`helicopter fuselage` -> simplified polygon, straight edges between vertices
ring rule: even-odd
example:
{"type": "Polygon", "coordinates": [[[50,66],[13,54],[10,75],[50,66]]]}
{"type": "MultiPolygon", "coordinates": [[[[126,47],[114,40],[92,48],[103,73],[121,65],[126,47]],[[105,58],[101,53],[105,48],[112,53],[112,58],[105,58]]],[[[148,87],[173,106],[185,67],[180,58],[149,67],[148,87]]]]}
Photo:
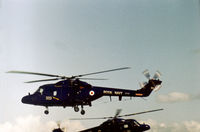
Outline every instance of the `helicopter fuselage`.
{"type": "Polygon", "coordinates": [[[60,81],[54,84],[48,84],[40,86],[36,92],[23,97],[22,99],[22,103],[36,105],[48,107],[51,106],[59,106],[66,107],[70,106],[73,107],[81,105],[82,108],[85,104],[91,106],[91,102],[103,96],[118,96],[120,101],[123,97],[144,97],[149,96],[152,91],[154,87],[161,84],[161,81],[157,80],[150,80],[148,84],[142,88],[138,90],[131,90],[114,88],[102,87],[97,86],[93,86],[85,82],[78,80],[76,80],[72,82],[68,80],[63,80],[65,81],[60,81]]]}
{"type": "Polygon", "coordinates": [[[131,119],[125,119],[118,118],[114,119],[108,120],[103,123],[100,125],[96,127],[85,130],[79,131],[82,132],[142,132],[150,129],[150,126],[146,124],[141,124],[136,121],[137,120],[131,119]]]}
{"type": "Polygon", "coordinates": [[[123,96],[136,97],[144,97],[149,95],[153,89],[152,88],[148,89],[146,87],[146,93],[143,89],[137,90],[130,90],[114,88],[101,87],[97,86],[92,86],[86,82],[80,81],[79,80],[79,84],[75,85],[71,85],[69,84],[70,82],[66,80],[65,81],[61,81],[57,83],[53,84],[47,84],[39,87],[39,88],[34,94],[30,94],[22,98],[22,103],[29,104],[45,106],[64,106],[87,105],[91,105],[91,102],[103,96],[118,96],[120,101],[121,100],[123,96]]]}

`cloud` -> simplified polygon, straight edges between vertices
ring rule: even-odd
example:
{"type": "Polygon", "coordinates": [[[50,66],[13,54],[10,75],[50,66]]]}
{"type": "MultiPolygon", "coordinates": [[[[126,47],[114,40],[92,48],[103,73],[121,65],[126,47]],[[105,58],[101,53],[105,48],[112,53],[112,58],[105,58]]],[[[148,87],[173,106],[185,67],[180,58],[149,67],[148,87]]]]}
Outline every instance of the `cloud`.
{"type": "MultiPolygon", "coordinates": [[[[21,117],[17,118],[14,122],[7,122],[0,124],[0,132],[52,132],[52,130],[58,127],[57,124],[57,122],[53,121],[42,122],[40,116],[33,116],[32,115],[25,117],[21,117]]],[[[61,128],[65,128],[66,129],[65,132],[76,132],[85,128],[83,126],[79,121],[72,121],[66,120],[61,122],[61,128]]]]}
{"type": "Polygon", "coordinates": [[[189,132],[198,132],[196,131],[200,132],[200,123],[195,121],[186,121],[185,120],[184,125],[189,132]]]}
{"type": "Polygon", "coordinates": [[[198,94],[199,95],[194,95],[178,92],[171,92],[173,93],[169,93],[165,95],[159,95],[157,96],[157,100],[158,102],[167,103],[169,103],[182,102],[189,101],[199,99],[200,99],[200,95],[198,94]]]}
{"type": "Polygon", "coordinates": [[[147,119],[149,120],[144,121],[145,123],[150,125],[151,129],[150,128],[149,132],[200,132],[200,122],[194,121],[193,120],[189,121],[176,122],[168,123],[157,122],[157,121],[151,119],[147,119]]]}

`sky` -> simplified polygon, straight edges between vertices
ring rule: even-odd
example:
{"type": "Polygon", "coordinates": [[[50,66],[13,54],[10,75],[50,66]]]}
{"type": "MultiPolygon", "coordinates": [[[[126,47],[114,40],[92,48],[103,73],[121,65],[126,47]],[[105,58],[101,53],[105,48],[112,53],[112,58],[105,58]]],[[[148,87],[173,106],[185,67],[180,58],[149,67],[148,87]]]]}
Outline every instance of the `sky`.
{"type": "Polygon", "coordinates": [[[0,101],[1,106],[0,113],[0,131],[7,132],[49,132],[56,127],[56,123],[59,121],[62,127],[66,127],[66,132],[72,132],[96,126],[102,123],[102,120],[88,121],[70,121],[69,118],[73,118],[80,117],[80,113],[75,113],[72,108],[49,108],[51,114],[47,115],[43,115],[44,107],[21,104],[21,98],[29,93],[33,93],[41,85],[46,83],[26,84],[22,82],[38,79],[45,79],[41,77],[25,75],[7,74],[5,72],[11,70],[19,70],[48,73],[69,76],[127,66],[131,67],[131,69],[92,76],[93,77],[107,78],[110,80],[102,81],[86,81],[92,85],[112,87],[135,90],[140,88],[138,82],[148,81],[141,73],[148,68],[152,76],[158,69],[162,74],[163,87],[157,92],[153,92],[148,98],[134,98],[130,100],[127,98],[120,102],[114,97],[110,103],[109,98],[104,97],[98,100],[94,101],[92,107],[85,107],[86,113],[83,117],[89,117],[110,116],[115,114],[116,109],[122,109],[122,114],[126,114],[160,108],[164,108],[164,111],[129,117],[148,124],[153,128],[148,132],[200,132],[200,126],[199,106],[200,96],[200,64],[199,60],[200,56],[200,0],[89,0],[0,0],[0,88],[1,92],[0,101]]]}

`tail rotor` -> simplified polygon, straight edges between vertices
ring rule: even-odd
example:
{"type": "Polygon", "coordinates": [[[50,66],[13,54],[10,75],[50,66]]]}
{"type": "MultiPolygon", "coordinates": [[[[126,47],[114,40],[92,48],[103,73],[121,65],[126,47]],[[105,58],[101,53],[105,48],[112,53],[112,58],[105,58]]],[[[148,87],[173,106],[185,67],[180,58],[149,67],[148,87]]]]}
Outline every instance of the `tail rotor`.
{"type": "Polygon", "coordinates": [[[163,87],[161,85],[162,81],[159,80],[162,74],[160,73],[162,72],[156,71],[156,72],[152,78],[151,77],[150,72],[149,74],[149,70],[146,69],[143,73],[144,75],[149,81],[147,82],[140,83],[140,87],[143,88],[148,85],[156,92],[157,91],[161,89],[159,88],[163,87]]]}
{"type": "Polygon", "coordinates": [[[159,91],[162,86],[163,85],[159,85],[157,86],[156,86],[154,90],[155,92],[159,91]]]}

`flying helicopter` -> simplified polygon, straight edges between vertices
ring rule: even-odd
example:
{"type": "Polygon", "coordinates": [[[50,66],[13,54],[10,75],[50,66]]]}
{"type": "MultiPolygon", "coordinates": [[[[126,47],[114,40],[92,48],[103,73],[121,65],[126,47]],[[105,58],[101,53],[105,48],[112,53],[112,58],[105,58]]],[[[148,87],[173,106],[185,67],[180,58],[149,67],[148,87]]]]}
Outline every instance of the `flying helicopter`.
{"type": "Polygon", "coordinates": [[[49,113],[48,107],[53,106],[72,107],[73,107],[75,112],[79,112],[79,106],[81,106],[81,114],[84,115],[85,111],[82,107],[87,105],[92,106],[92,101],[104,96],[118,96],[120,101],[122,100],[122,97],[146,97],[150,95],[152,91],[156,89],[160,89],[162,81],[159,80],[160,76],[161,76],[160,72],[157,71],[153,77],[154,78],[150,78],[150,75],[148,70],[146,70],[142,73],[147,77],[148,81],[148,82],[141,83],[141,88],[137,90],[122,89],[116,88],[93,86],[90,84],[80,80],[104,80],[106,79],[98,78],[84,78],[82,77],[86,76],[103,73],[107,72],[123,70],[128,69],[130,69],[130,67],[121,67],[123,68],[119,68],[108,70],[83,74],[69,77],[57,75],[40,73],[35,72],[17,71],[8,71],[8,73],[12,73],[27,74],[45,76],[52,77],[54,78],[49,79],[29,81],[24,83],[33,83],[38,82],[49,81],[62,80],[55,83],[42,85],[32,94],[29,93],[28,95],[23,97],[21,101],[25,104],[30,104],[35,105],[42,106],[46,107],[45,114],[49,113]]]}
{"type": "Polygon", "coordinates": [[[81,132],[141,132],[146,131],[150,129],[150,126],[147,124],[141,124],[134,119],[124,119],[120,117],[126,117],[141,114],[163,110],[164,109],[159,109],[147,111],[141,112],[130,114],[123,115],[119,115],[121,111],[121,109],[118,109],[114,117],[109,117],[91,118],[74,118],[70,120],[86,120],[103,119],[109,119],[98,126],[84,130],[80,131],[81,132]]]}
{"type": "Polygon", "coordinates": [[[64,132],[61,128],[57,128],[52,131],[54,132],[64,132]]]}
{"type": "Polygon", "coordinates": [[[58,128],[55,129],[51,132],[64,132],[65,128],[63,127],[62,129],[60,126],[60,122],[57,123],[58,127],[58,128]]]}

